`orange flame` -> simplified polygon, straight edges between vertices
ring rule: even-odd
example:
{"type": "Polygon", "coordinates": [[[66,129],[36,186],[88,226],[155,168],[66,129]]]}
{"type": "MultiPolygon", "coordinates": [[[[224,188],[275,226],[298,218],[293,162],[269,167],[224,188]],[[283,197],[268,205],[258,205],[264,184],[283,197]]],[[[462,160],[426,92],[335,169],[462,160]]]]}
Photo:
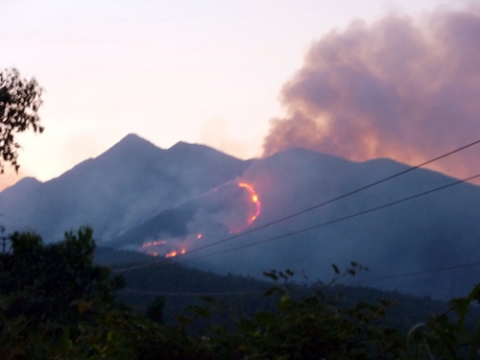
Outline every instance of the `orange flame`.
{"type": "Polygon", "coordinates": [[[168,258],[175,257],[179,255],[179,253],[182,255],[186,253],[186,249],[184,247],[180,252],[176,250],[173,250],[166,254],[166,258],[168,258]]]}
{"type": "Polygon", "coordinates": [[[256,207],[256,211],[254,215],[250,217],[248,221],[248,225],[251,225],[256,219],[259,215],[261,211],[261,204],[258,196],[254,189],[251,185],[241,182],[243,183],[238,183],[239,187],[247,189],[251,196],[251,199],[253,203],[254,203],[256,207]]]}
{"type": "MultiPolygon", "coordinates": [[[[249,194],[249,199],[255,206],[255,213],[247,218],[247,225],[242,227],[230,230],[230,233],[235,233],[243,230],[246,226],[250,226],[258,217],[261,211],[261,203],[258,195],[250,184],[243,182],[237,183],[238,187],[243,188],[247,190],[249,194]]],[[[184,254],[188,251],[184,248],[177,250],[172,250],[163,256],[167,258],[172,258],[184,254]]],[[[162,245],[166,245],[168,241],[162,240],[153,241],[147,242],[142,245],[142,248],[157,246],[162,245]]],[[[165,253],[154,248],[148,252],[149,255],[156,256],[163,253],[165,253]],[[156,252],[151,252],[154,250],[156,252]]],[[[202,239],[204,234],[198,233],[196,236],[197,239],[202,239]]]]}
{"type": "Polygon", "coordinates": [[[165,245],[166,243],[166,241],[162,240],[164,241],[156,241],[144,243],[142,246],[142,248],[144,247],[148,247],[160,245],[165,245]]]}
{"type": "MultiPolygon", "coordinates": [[[[161,245],[166,245],[168,241],[164,240],[160,240],[156,241],[152,241],[142,244],[142,248],[153,247],[155,247],[161,245]]],[[[172,250],[164,256],[168,258],[177,256],[182,253],[182,255],[186,253],[186,249],[182,248],[181,250],[172,250]]],[[[161,256],[162,252],[164,255],[164,251],[160,251],[156,249],[158,248],[154,248],[146,251],[148,255],[156,257],[160,255],[161,256]]],[[[198,234],[198,238],[201,238],[202,234],[198,234]]]]}
{"type": "Polygon", "coordinates": [[[167,257],[168,258],[177,256],[177,251],[175,250],[173,250],[169,252],[165,257],[167,257]]]}

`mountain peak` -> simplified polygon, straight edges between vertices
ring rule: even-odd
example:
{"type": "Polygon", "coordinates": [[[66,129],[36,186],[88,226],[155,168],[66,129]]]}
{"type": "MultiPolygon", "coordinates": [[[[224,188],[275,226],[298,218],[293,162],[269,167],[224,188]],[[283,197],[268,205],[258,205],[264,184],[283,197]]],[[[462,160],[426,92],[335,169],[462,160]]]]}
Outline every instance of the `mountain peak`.
{"type": "Polygon", "coordinates": [[[173,150],[186,149],[192,147],[193,144],[188,143],[183,141],[179,141],[169,148],[168,150],[173,150]]]}
{"type": "Polygon", "coordinates": [[[8,187],[3,190],[11,191],[7,189],[11,189],[15,187],[18,191],[23,191],[25,192],[30,190],[43,183],[39,181],[39,180],[33,177],[24,177],[18,181],[13,185],[8,187]]]}
{"type": "Polygon", "coordinates": [[[179,141],[168,149],[167,151],[171,153],[186,155],[196,155],[200,152],[205,153],[220,153],[220,152],[205,145],[198,144],[194,143],[190,143],[182,141],[179,141]]]}
{"type": "Polygon", "coordinates": [[[25,177],[23,178],[16,183],[18,184],[22,184],[22,186],[34,186],[38,184],[41,184],[41,181],[40,181],[34,177],[25,177]]]}
{"type": "Polygon", "coordinates": [[[128,134],[118,142],[115,146],[122,144],[122,146],[135,146],[139,144],[145,143],[149,143],[150,142],[137,135],[132,133],[131,133],[129,134],[128,134]]]}
{"type": "Polygon", "coordinates": [[[98,157],[101,158],[107,158],[119,156],[128,156],[132,154],[143,154],[161,150],[156,146],[154,144],[135,134],[128,134],[118,142],[105,152],[98,157]]]}

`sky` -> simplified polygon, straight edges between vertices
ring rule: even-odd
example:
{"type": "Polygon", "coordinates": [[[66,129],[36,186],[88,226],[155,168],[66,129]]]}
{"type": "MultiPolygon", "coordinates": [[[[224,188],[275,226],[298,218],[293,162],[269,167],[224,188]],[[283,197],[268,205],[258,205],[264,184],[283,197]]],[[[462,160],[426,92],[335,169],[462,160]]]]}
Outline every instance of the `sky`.
{"type": "Polygon", "coordinates": [[[17,67],[25,78],[35,77],[44,89],[43,105],[39,113],[46,131],[42,134],[25,133],[17,137],[23,148],[19,155],[20,173],[16,175],[10,172],[0,177],[0,189],[12,184],[24,176],[33,176],[42,181],[56,177],[85,159],[98,156],[130,133],[135,133],[162,148],[168,148],[179,141],[205,144],[242,159],[261,156],[264,152],[264,142],[271,130],[272,119],[288,117],[289,102],[285,100],[285,84],[297,76],[315,44],[334,30],[345,33],[356,19],[370,24],[392,15],[407,15],[419,18],[439,9],[461,8],[472,1],[427,0],[405,1],[357,0],[335,1],[331,0],[303,1],[270,0],[257,1],[194,0],[176,1],[130,0],[64,1],[0,0],[0,68],[17,67]]]}

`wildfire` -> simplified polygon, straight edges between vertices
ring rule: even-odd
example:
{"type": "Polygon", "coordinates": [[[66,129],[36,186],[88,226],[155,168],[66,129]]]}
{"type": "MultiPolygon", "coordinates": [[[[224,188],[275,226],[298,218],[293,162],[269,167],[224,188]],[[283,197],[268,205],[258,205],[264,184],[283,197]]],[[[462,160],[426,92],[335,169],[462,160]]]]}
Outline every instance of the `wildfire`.
{"type": "Polygon", "coordinates": [[[256,205],[256,210],[255,214],[248,219],[248,225],[251,225],[256,219],[259,215],[261,211],[261,204],[258,196],[254,189],[251,185],[241,182],[243,183],[238,183],[238,187],[244,188],[250,193],[252,202],[256,205]]]}
{"type": "MultiPolygon", "coordinates": [[[[242,203],[241,208],[241,212],[235,212],[232,220],[227,217],[232,215],[227,212],[226,220],[220,219],[220,223],[229,229],[231,233],[236,233],[241,231],[252,224],[260,214],[261,210],[261,204],[260,199],[253,186],[245,182],[239,182],[238,184],[229,184],[230,190],[225,194],[234,194],[232,200],[236,201],[240,199],[242,203]],[[247,191],[231,191],[235,185],[247,191]],[[247,211],[247,218],[245,216],[243,211],[247,211]]],[[[181,240],[183,243],[168,240],[170,239],[150,241],[142,244],[143,251],[152,256],[163,256],[167,258],[172,258],[186,254],[187,249],[180,246],[185,246],[190,240],[197,239],[209,238],[208,233],[195,232],[188,237],[181,240]]],[[[237,205],[232,201],[231,206],[237,205]]]]}
{"type": "MultiPolygon", "coordinates": [[[[142,248],[157,246],[167,244],[167,241],[163,240],[159,241],[153,241],[142,244],[142,248]]],[[[182,248],[181,250],[172,250],[165,255],[166,258],[174,257],[180,254],[182,255],[186,253],[186,249],[182,248]]],[[[147,253],[152,256],[157,257],[160,253],[154,248],[155,251],[150,250],[147,253]]],[[[199,234],[197,238],[201,238],[201,234],[199,234]]]]}
{"type": "Polygon", "coordinates": [[[172,250],[172,251],[166,254],[166,258],[174,257],[177,256],[177,252],[176,250],[172,250]]]}
{"type": "Polygon", "coordinates": [[[174,257],[180,254],[182,255],[186,253],[186,249],[181,249],[181,251],[179,252],[177,250],[173,250],[168,253],[167,253],[165,257],[168,258],[174,257]]]}
{"type": "Polygon", "coordinates": [[[144,243],[142,246],[142,248],[147,247],[162,245],[165,245],[166,243],[166,241],[162,240],[164,241],[156,241],[144,243]]]}

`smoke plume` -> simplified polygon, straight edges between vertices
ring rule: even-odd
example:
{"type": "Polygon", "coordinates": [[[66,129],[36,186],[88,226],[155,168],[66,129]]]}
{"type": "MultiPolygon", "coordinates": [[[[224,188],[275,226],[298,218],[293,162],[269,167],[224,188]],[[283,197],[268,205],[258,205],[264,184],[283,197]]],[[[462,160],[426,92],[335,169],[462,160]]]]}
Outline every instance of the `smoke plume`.
{"type": "MultiPolygon", "coordinates": [[[[282,89],[281,99],[286,109],[286,117],[272,119],[271,130],[264,143],[264,156],[270,155],[280,150],[293,147],[305,147],[357,161],[381,157],[387,157],[410,164],[415,164],[480,138],[480,8],[471,6],[468,10],[437,11],[419,20],[405,16],[391,15],[371,25],[356,21],[343,32],[333,31],[313,44],[307,54],[303,66],[282,89]]],[[[478,147],[435,165],[435,169],[459,177],[472,174],[472,164],[476,164],[480,151],[478,147]]]]}

